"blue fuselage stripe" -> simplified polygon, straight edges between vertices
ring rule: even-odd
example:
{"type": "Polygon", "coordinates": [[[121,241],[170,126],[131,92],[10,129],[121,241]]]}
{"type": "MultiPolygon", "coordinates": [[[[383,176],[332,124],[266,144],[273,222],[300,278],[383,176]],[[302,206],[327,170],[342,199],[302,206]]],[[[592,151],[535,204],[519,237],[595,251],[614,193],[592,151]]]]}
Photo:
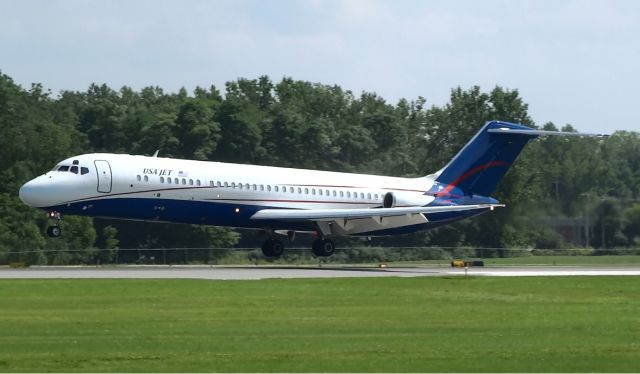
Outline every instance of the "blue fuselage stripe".
{"type": "MultiPolygon", "coordinates": [[[[65,214],[109,218],[163,222],[234,227],[240,228],[259,229],[267,228],[277,230],[310,231],[316,230],[315,222],[305,221],[281,221],[251,220],[250,217],[256,212],[263,209],[278,209],[279,207],[260,205],[253,205],[248,201],[240,201],[236,203],[209,201],[137,198],[132,197],[126,198],[117,198],[86,200],[49,207],[43,209],[50,211],[55,211],[65,214]]],[[[428,223],[413,225],[357,234],[361,236],[391,235],[416,232],[476,215],[485,211],[463,211],[427,214],[428,223]]]]}

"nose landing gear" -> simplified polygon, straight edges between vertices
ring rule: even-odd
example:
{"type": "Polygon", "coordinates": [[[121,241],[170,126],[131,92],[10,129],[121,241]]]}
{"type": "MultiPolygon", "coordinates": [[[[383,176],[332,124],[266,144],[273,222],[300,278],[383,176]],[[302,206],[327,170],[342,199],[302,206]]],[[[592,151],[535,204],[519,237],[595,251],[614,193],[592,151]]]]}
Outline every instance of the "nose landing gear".
{"type": "Polygon", "coordinates": [[[56,238],[60,236],[62,232],[60,226],[60,221],[62,220],[62,216],[59,212],[51,211],[53,212],[48,212],[48,218],[56,221],[55,222],[55,223],[47,228],[46,232],[49,237],[56,238]]]}

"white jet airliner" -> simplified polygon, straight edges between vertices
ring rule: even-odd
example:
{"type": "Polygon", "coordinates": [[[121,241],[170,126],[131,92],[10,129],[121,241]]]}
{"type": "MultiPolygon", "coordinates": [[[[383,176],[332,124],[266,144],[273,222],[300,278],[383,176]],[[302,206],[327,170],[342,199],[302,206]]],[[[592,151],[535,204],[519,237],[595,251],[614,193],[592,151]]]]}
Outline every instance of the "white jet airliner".
{"type": "Polygon", "coordinates": [[[315,256],[328,256],[334,253],[335,246],[331,238],[342,236],[378,236],[408,233],[431,228],[481,214],[503,205],[489,196],[528,141],[542,135],[599,135],[542,131],[507,122],[491,121],[486,124],[445,167],[433,174],[417,178],[406,178],[175,159],[134,155],[98,153],[75,156],[62,161],[50,171],[24,184],[19,193],[23,203],[46,210],[55,223],[46,230],[49,236],[56,237],[61,234],[59,223],[63,214],[122,219],[224,226],[266,230],[270,235],[261,248],[266,257],[279,257],[285,248],[278,235],[285,233],[291,240],[296,233],[312,233],[318,236],[311,247],[315,256]]]}

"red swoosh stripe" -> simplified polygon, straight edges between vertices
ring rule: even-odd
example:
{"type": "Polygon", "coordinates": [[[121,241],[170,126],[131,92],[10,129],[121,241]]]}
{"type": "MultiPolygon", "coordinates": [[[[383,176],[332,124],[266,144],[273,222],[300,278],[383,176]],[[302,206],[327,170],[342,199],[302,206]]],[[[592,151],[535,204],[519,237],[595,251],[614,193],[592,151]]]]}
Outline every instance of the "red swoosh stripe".
{"type": "Polygon", "coordinates": [[[491,167],[508,166],[511,164],[503,161],[493,161],[485,164],[482,164],[468,171],[459,177],[457,178],[442,191],[438,193],[438,195],[443,194],[447,194],[460,183],[471,176],[479,172],[487,169],[491,167]]]}

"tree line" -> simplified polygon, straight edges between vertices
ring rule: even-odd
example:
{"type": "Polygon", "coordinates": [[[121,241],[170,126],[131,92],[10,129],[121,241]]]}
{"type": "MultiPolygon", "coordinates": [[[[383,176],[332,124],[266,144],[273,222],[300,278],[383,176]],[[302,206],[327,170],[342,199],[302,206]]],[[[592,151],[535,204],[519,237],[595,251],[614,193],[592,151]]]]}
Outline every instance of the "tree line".
{"type": "MultiPolygon", "coordinates": [[[[426,175],[442,168],[486,121],[496,119],[548,130],[576,131],[571,125],[535,124],[517,90],[496,87],[485,93],[478,87],[452,89],[449,102],[442,106],[429,105],[424,97],[390,103],[376,93],[364,92],[358,95],[341,87],[285,78],[275,83],[265,75],[255,79],[242,79],[226,82],[223,94],[214,86],[170,93],[159,87],[147,87],[137,91],[125,86],[118,90],[94,83],[85,91],[65,91],[55,94],[36,83],[25,89],[0,71],[0,261],[9,261],[12,252],[32,250],[29,261],[41,263],[85,262],[94,253],[87,249],[256,246],[262,239],[253,233],[224,228],[118,221],[69,216],[64,219],[65,235],[52,240],[43,233],[48,220],[44,212],[25,206],[18,198],[18,188],[26,181],[45,172],[62,159],[81,153],[102,152],[152,155],[159,148],[161,156],[168,157],[413,177],[426,175]]],[[[583,138],[542,138],[531,141],[502,181],[495,195],[507,208],[450,226],[417,234],[372,240],[370,245],[559,248],[582,246],[610,248],[640,245],[640,133],[617,131],[607,139],[583,138]],[[586,241],[568,240],[559,221],[563,219],[579,229],[578,237],[586,241]],[[579,223],[588,219],[589,224],[581,229],[579,223]]],[[[112,251],[100,251],[106,262],[113,258],[112,251]]],[[[363,239],[344,239],[344,245],[352,245],[363,239]]]]}

